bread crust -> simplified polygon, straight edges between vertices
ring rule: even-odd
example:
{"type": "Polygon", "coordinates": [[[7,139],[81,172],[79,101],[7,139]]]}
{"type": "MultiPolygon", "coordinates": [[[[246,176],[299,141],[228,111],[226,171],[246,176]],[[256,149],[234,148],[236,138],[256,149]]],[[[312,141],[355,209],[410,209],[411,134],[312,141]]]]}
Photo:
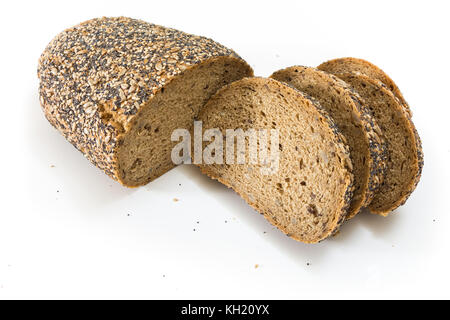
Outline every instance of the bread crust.
{"type": "MultiPolygon", "coordinates": [[[[199,114],[199,119],[201,119],[203,113],[207,113],[209,108],[214,105],[214,100],[221,96],[223,91],[232,89],[234,87],[242,85],[251,86],[253,82],[274,87],[281,92],[285,92],[290,90],[301,99],[308,101],[313,109],[317,111],[317,114],[324,118],[335,138],[335,146],[342,156],[346,158],[349,163],[351,163],[349,148],[344,137],[339,130],[337,126],[330,116],[321,106],[319,102],[315,99],[286,84],[280,82],[274,79],[256,77],[258,78],[245,78],[222,87],[210,100],[199,114]]],[[[340,209],[336,211],[336,215],[333,220],[328,229],[324,231],[321,237],[312,241],[305,240],[287,232],[278,222],[272,219],[270,215],[260,211],[251,200],[246,195],[241,193],[233,187],[233,183],[216,174],[205,165],[197,165],[200,169],[202,173],[232,189],[237,193],[254,209],[265,217],[268,221],[294,240],[306,243],[317,243],[337,233],[340,227],[345,220],[348,214],[348,210],[353,196],[354,185],[353,184],[353,175],[350,168],[347,169],[349,174],[349,181],[346,181],[347,185],[345,193],[341,202],[342,204],[340,209]]]]}
{"type": "MultiPolygon", "coordinates": [[[[368,147],[366,151],[369,175],[361,194],[361,198],[359,202],[352,201],[347,219],[352,218],[359,213],[361,208],[367,206],[371,201],[383,180],[386,170],[386,159],[387,155],[386,146],[381,134],[381,131],[375,120],[370,113],[363,100],[355,90],[345,82],[333,75],[317,69],[303,66],[293,66],[278,71],[272,74],[271,78],[281,81],[296,87],[294,83],[297,77],[301,82],[302,73],[307,73],[306,76],[314,77],[314,81],[320,81],[326,84],[330,89],[334,87],[338,89],[347,98],[346,103],[361,123],[361,132],[362,132],[368,147]]],[[[304,90],[308,91],[308,88],[304,86],[304,90]]],[[[301,88],[296,88],[301,91],[301,88]]]]}
{"type": "Polygon", "coordinates": [[[318,66],[318,69],[332,73],[350,73],[354,72],[362,74],[374,79],[381,81],[399,100],[401,104],[405,109],[409,116],[412,116],[412,112],[407,102],[403,96],[399,88],[391,78],[381,69],[368,61],[359,58],[348,57],[344,58],[340,58],[327,61],[318,66]]]}
{"type": "Polygon", "coordinates": [[[403,116],[407,124],[407,129],[409,130],[412,137],[413,143],[411,151],[415,156],[417,160],[414,166],[415,167],[410,169],[415,171],[415,175],[408,183],[406,187],[403,191],[403,196],[397,199],[389,206],[381,208],[375,207],[373,203],[369,204],[368,207],[372,213],[378,214],[386,217],[392,211],[405,204],[407,200],[417,186],[420,180],[424,162],[424,158],[421,140],[416,129],[411,117],[406,111],[403,106],[402,103],[385,84],[380,81],[364,75],[353,72],[354,73],[335,74],[345,81],[348,77],[359,79],[377,88],[375,89],[381,92],[385,95],[392,101],[396,101],[397,112],[403,116]]]}
{"type": "Polygon", "coordinates": [[[124,184],[120,179],[117,155],[118,148],[123,142],[124,136],[130,129],[134,119],[148,102],[165,86],[184,72],[205,62],[220,59],[238,60],[244,64],[252,75],[253,71],[235,52],[207,38],[188,34],[180,31],[125,17],[109,18],[104,17],[90,20],[63,31],[52,40],[41,55],[38,68],[40,102],[46,118],[71,143],[84,154],[86,158],[112,178],[124,184]]]}

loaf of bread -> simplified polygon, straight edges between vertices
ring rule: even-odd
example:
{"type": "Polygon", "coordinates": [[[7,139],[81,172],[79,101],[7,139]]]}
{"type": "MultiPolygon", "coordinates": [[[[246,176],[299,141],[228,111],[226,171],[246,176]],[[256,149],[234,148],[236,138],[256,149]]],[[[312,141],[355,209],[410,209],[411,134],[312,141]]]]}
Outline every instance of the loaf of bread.
{"type": "MultiPolygon", "coordinates": [[[[420,139],[410,117],[410,110],[398,87],[382,70],[365,60],[350,58],[332,60],[322,64],[317,69],[298,66],[278,71],[269,78],[254,78],[252,68],[233,51],[209,39],[137,20],[121,17],[92,19],[66,30],[55,37],[41,55],[38,68],[40,102],[47,120],[90,161],[112,178],[129,187],[144,185],[175,167],[171,157],[176,142],[170,140],[175,129],[191,129],[195,119],[201,120],[205,135],[213,129],[226,139],[222,156],[233,147],[233,161],[196,163],[204,173],[233,189],[270,222],[292,238],[307,243],[316,243],[335,233],[346,218],[352,218],[366,205],[374,213],[386,215],[405,202],[419,181],[423,165],[423,157],[420,139]],[[253,153],[251,137],[244,135],[244,151],[228,145],[229,131],[277,133],[277,142],[268,146],[268,153],[276,152],[276,158],[265,158],[253,153]]],[[[211,151],[209,143],[202,140],[201,156],[211,151]]],[[[259,153],[264,144],[258,140],[259,153]]]]}
{"type": "Polygon", "coordinates": [[[194,118],[209,98],[222,86],[244,77],[252,76],[253,72],[249,65],[233,51],[209,39],[137,20],[122,17],[93,19],[66,30],[53,39],[40,57],[38,69],[40,100],[45,116],[51,124],[89,160],[112,178],[129,187],[144,185],[174,167],[170,155],[174,144],[171,140],[171,132],[177,128],[190,128],[194,118]]]}
{"type": "Polygon", "coordinates": [[[380,187],[368,207],[372,212],[385,216],[399,206],[404,204],[417,185],[421,175],[423,164],[423,156],[420,138],[410,117],[397,97],[380,81],[361,74],[353,73],[344,73],[336,75],[352,86],[362,97],[366,101],[369,108],[377,122],[386,141],[388,154],[386,175],[380,187]]]}
{"type": "Polygon", "coordinates": [[[331,60],[321,64],[318,69],[334,74],[339,73],[354,73],[365,75],[373,79],[381,81],[388,89],[392,91],[394,95],[398,98],[400,102],[406,110],[406,112],[412,117],[412,113],[408,104],[404,98],[400,90],[393,80],[388,76],[385,72],[375,65],[365,60],[351,57],[341,58],[331,60]]]}
{"type": "Polygon", "coordinates": [[[340,79],[326,72],[313,68],[298,66],[294,66],[276,72],[270,77],[286,83],[318,100],[323,108],[329,113],[346,139],[350,149],[350,154],[353,165],[354,182],[355,188],[347,219],[352,218],[359,212],[362,207],[366,206],[371,202],[373,197],[384,177],[386,168],[386,146],[381,137],[380,129],[371,115],[360,96],[350,86],[340,79]]]}
{"type": "Polygon", "coordinates": [[[233,189],[270,222],[293,239],[309,243],[315,243],[333,234],[345,219],[352,198],[353,182],[352,166],[348,148],[344,142],[344,138],[327,113],[321,108],[319,103],[303,94],[299,91],[273,79],[255,78],[246,78],[228,85],[217,92],[200,112],[199,117],[203,124],[203,130],[218,128],[223,136],[228,137],[226,129],[259,130],[276,130],[279,134],[278,144],[270,147],[279,150],[277,170],[272,170],[270,174],[260,171],[270,165],[273,161],[252,163],[249,160],[250,155],[249,138],[245,138],[245,161],[240,164],[236,159],[234,164],[226,163],[199,164],[202,172],[233,189]]]}

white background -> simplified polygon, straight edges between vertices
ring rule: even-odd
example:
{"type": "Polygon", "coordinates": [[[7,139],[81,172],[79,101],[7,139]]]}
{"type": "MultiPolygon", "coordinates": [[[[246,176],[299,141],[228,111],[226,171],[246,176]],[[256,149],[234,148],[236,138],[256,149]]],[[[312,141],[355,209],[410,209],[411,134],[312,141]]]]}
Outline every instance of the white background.
{"type": "Polygon", "coordinates": [[[3,1],[0,20],[1,43],[0,58],[1,117],[0,298],[250,298],[449,298],[450,274],[450,210],[449,73],[449,1],[267,1],[83,1],[57,1],[3,1]],[[268,76],[275,70],[296,64],[315,66],[328,59],[347,56],[364,58],[380,66],[397,82],[413,110],[415,123],[423,140],[425,164],[422,180],[408,202],[387,219],[364,213],[344,225],[339,236],[316,245],[307,245],[295,242],[276,230],[233,192],[201,175],[197,168],[186,166],[179,167],[146,186],[138,189],[127,189],[117,184],[93,166],[45,121],[38,102],[36,69],[38,57],[49,41],[62,30],[90,18],[119,15],[128,16],[210,37],[235,50],[253,66],[257,75],[268,76]]]}

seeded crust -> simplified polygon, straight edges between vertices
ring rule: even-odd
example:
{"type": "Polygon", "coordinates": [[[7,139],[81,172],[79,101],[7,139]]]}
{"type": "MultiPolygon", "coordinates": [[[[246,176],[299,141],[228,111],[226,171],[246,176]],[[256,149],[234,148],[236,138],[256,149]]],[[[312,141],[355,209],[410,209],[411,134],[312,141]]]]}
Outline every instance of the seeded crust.
{"type": "Polygon", "coordinates": [[[412,112],[408,104],[404,98],[400,90],[393,80],[388,76],[385,72],[375,65],[365,60],[357,58],[348,57],[346,58],[340,58],[331,60],[324,63],[318,66],[318,69],[334,74],[339,73],[350,73],[355,72],[369,77],[380,81],[388,87],[399,100],[402,105],[405,109],[409,116],[412,116],[412,112]]]}
{"type": "Polygon", "coordinates": [[[143,116],[149,119],[156,118],[163,123],[171,123],[176,128],[177,115],[184,120],[179,125],[191,122],[201,106],[223,85],[253,74],[252,69],[233,51],[209,39],[137,20],[123,17],[93,19],[66,30],[52,40],[40,57],[38,69],[40,101],[46,117],[51,124],[90,161],[112,178],[129,187],[143,185],[162,174],[173,166],[165,156],[163,164],[156,158],[163,148],[170,149],[170,135],[161,136],[164,126],[155,126],[150,129],[152,123],[144,124],[143,116]],[[178,89],[187,86],[179,79],[190,78],[192,86],[196,85],[195,76],[198,71],[202,76],[206,86],[195,90],[202,93],[201,99],[186,88],[175,102],[164,98],[164,89],[173,88],[171,95],[176,96],[178,89]],[[146,154],[155,158],[152,164],[142,158],[132,159],[134,153],[146,154]],[[131,134],[143,140],[142,144],[149,150],[139,149],[138,140],[129,138],[131,134]],[[173,103],[178,103],[179,110],[173,112],[173,103]],[[152,138],[158,146],[152,149],[152,138]],[[183,105],[182,99],[188,101],[183,105]]]}
{"type": "Polygon", "coordinates": [[[382,138],[380,129],[366,107],[364,101],[351,87],[339,78],[320,70],[301,66],[294,66],[276,72],[270,77],[288,84],[301,91],[317,99],[321,105],[331,116],[348,142],[351,157],[354,168],[355,182],[355,192],[349,210],[348,219],[352,218],[359,212],[361,208],[369,204],[382,181],[386,170],[386,147],[382,138]]]}
{"type": "Polygon", "coordinates": [[[225,135],[225,129],[278,129],[280,133],[280,161],[278,171],[269,175],[262,175],[259,170],[264,165],[258,164],[198,164],[203,173],[231,188],[271,223],[293,239],[307,243],[316,243],[337,232],[346,217],[353,194],[353,181],[352,166],[348,147],[345,143],[345,139],[333,121],[318,102],[297,90],[272,79],[258,78],[245,78],[222,88],[214,95],[199,114],[199,118],[203,123],[203,130],[216,127],[225,135]],[[326,165],[319,155],[328,154],[329,160],[326,165]],[[308,129],[303,132],[300,127],[308,129]],[[323,183],[325,178],[329,183],[323,183]]]}
{"type": "Polygon", "coordinates": [[[356,91],[367,101],[374,117],[378,122],[387,144],[388,155],[386,176],[383,182],[368,208],[374,213],[386,216],[392,211],[404,204],[416,187],[420,179],[423,166],[423,153],[420,139],[416,129],[408,113],[407,113],[398,99],[382,82],[360,74],[352,73],[337,74],[341,79],[353,86],[356,91]]]}

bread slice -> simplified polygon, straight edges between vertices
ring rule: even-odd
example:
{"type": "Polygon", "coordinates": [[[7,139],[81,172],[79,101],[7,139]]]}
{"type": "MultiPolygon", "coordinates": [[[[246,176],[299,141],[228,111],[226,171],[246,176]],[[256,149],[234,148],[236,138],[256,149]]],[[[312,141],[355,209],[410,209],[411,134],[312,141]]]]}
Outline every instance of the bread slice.
{"type": "Polygon", "coordinates": [[[273,170],[271,174],[262,173],[260,169],[268,167],[263,163],[253,163],[249,161],[251,154],[249,150],[250,139],[246,138],[245,161],[241,164],[216,164],[200,164],[201,171],[211,177],[232,188],[269,221],[293,239],[309,243],[315,243],[333,234],[345,219],[352,196],[353,183],[352,167],[348,149],[344,143],[344,139],[331,119],[318,103],[310,99],[300,92],[273,79],[255,78],[245,78],[223,88],[211,98],[199,115],[204,130],[218,128],[223,135],[227,134],[226,129],[259,130],[276,129],[279,135],[278,145],[271,147],[279,149],[278,170],[273,170]]]}
{"type": "Polygon", "coordinates": [[[56,128],[93,163],[114,179],[129,187],[143,185],[163,174],[174,166],[170,155],[175,142],[170,142],[173,129],[190,127],[195,116],[211,95],[224,85],[253,74],[252,68],[233,51],[209,39],[133,19],[120,17],[93,19],[64,31],[51,41],[40,58],[38,70],[40,99],[45,115],[51,124],[56,128]]]}
{"type": "Polygon", "coordinates": [[[365,60],[351,57],[344,58],[334,59],[321,64],[318,69],[326,71],[333,74],[340,73],[350,73],[354,72],[365,75],[369,77],[380,81],[388,87],[399,100],[410,116],[412,116],[412,113],[410,109],[408,104],[404,98],[400,90],[393,80],[382,70],[378,67],[371,63],[365,60]]]}
{"type": "Polygon", "coordinates": [[[380,137],[381,133],[378,126],[358,94],[348,85],[343,81],[332,75],[314,68],[299,66],[294,66],[276,72],[270,77],[283,82],[317,99],[321,105],[331,116],[346,139],[350,149],[350,154],[353,165],[353,169],[355,190],[347,218],[352,218],[359,212],[362,207],[366,206],[371,202],[373,197],[384,177],[386,168],[386,146],[380,137]]]}
{"type": "Polygon", "coordinates": [[[384,216],[398,207],[404,204],[417,185],[420,178],[423,165],[423,156],[421,142],[414,125],[409,116],[405,111],[401,103],[387,87],[382,82],[360,74],[345,73],[336,75],[351,85],[362,97],[366,101],[384,136],[387,146],[388,154],[386,175],[384,180],[368,208],[373,212],[384,216]]]}

